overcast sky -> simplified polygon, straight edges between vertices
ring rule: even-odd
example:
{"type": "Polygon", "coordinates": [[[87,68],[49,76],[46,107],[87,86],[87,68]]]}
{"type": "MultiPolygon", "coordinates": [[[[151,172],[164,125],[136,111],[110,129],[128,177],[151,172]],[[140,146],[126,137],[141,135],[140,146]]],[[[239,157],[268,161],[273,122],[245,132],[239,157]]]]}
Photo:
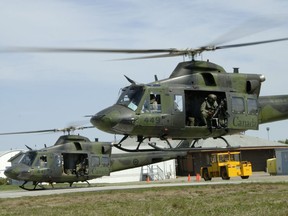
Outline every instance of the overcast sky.
{"type": "MultiPolygon", "coordinates": [[[[98,0],[82,1],[54,0],[41,1],[31,0],[0,0],[0,46],[47,46],[101,48],[191,48],[209,44],[226,33],[232,31],[238,35],[247,35],[246,31],[255,34],[232,41],[226,44],[275,39],[288,36],[288,24],[284,23],[288,8],[288,2],[284,0],[239,1],[187,0],[168,1],[152,0],[145,1],[127,0],[112,0],[106,1],[98,0]]],[[[0,132],[36,130],[60,128],[73,124],[89,123],[89,119],[82,116],[94,114],[102,109],[115,103],[120,88],[129,84],[123,74],[138,82],[145,83],[153,81],[156,73],[159,79],[166,78],[183,58],[181,57],[161,59],[126,61],[106,61],[111,59],[128,57],[124,55],[96,54],[54,54],[0,53],[0,120],[0,132]]],[[[199,59],[208,59],[222,66],[231,73],[233,67],[239,67],[241,73],[255,73],[265,75],[266,79],[262,86],[261,95],[288,94],[287,76],[287,56],[288,42],[275,43],[250,47],[222,50],[203,54],[199,59]]],[[[52,145],[61,133],[55,134],[0,136],[0,150],[23,148],[27,145],[33,148],[42,148],[43,144],[52,145]]],[[[266,127],[270,127],[269,136],[270,140],[286,140],[288,120],[280,122],[262,125],[258,131],[249,131],[245,134],[268,139],[266,127]]],[[[114,135],[90,129],[79,133],[93,139],[97,137],[103,141],[113,141],[114,135]]]]}

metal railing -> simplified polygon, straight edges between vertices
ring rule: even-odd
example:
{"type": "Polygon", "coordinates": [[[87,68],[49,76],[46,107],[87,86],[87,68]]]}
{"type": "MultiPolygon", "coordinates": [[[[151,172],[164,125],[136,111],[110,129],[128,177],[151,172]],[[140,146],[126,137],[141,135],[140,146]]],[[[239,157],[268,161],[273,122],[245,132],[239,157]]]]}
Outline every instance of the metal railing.
{"type": "Polygon", "coordinates": [[[164,171],[157,165],[149,165],[142,167],[141,171],[142,177],[142,181],[144,178],[144,180],[148,177],[153,181],[162,180],[166,179],[166,177],[164,171]]]}

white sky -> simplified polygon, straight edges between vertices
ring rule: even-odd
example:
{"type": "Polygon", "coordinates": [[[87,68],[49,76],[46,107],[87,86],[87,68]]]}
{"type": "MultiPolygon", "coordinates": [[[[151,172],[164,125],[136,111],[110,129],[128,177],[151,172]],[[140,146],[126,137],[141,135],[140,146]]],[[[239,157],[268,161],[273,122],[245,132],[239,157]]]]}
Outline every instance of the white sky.
{"type": "MultiPolygon", "coordinates": [[[[227,43],[242,43],[260,40],[269,40],[288,36],[288,24],[283,24],[272,29],[274,23],[268,21],[276,18],[279,22],[286,21],[284,17],[288,10],[288,2],[284,0],[239,1],[187,0],[149,0],[145,1],[127,0],[112,0],[108,1],[96,0],[85,1],[51,0],[42,1],[30,0],[0,0],[0,46],[42,46],[114,48],[187,48],[196,47],[208,44],[224,34],[236,28],[235,32],[242,34],[245,29],[257,28],[261,29],[263,25],[269,30],[265,31],[227,43]]],[[[65,127],[73,122],[90,121],[82,116],[94,114],[104,108],[113,104],[118,96],[119,89],[129,84],[123,74],[138,82],[147,83],[154,80],[154,74],[158,74],[158,79],[167,78],[183,57],[161,59],[126,61],[105,61],[110,59],[130,57],[126,55],[94,54],[30,54],[0,53],[0,117],[1,121],[0,132],[36,130],[59,128],[65,127]]],[[[283,42],[249,47],[223,50],[203,54],[202,58],[219,64],[229,71],[234,67],[239,67],[241,73],[250,73],[265,74],[266,80],[262,86],[261,95],[287,94],[288,86],[285,81],[288,75],[286,67],[288,42],[283,42]]],[[[42,148],[44,143],[52,146],[60,134],[52,134],[5,136],[0,137],[0,150],[23,148],[27,145],[33,148],[42,148]]],[[[261,126],[259,131],[249,131],[245,134],[268,139],[266,127],[270,128],[270,140],[284,140],[288,137],[287,132],[288,120],[261,126]]],[[[114,135],[101,132],[96,129],[90,129],[79,133],[93,139],[97,137],[102,141],[110,141],[114,140],[114,135]]]]}

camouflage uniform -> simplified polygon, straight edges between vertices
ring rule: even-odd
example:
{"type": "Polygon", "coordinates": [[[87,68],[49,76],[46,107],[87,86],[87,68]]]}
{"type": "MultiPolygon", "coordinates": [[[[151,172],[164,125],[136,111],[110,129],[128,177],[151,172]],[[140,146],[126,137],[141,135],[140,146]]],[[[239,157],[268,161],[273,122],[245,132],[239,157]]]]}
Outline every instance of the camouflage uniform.
{"type": "Polygon", "coordinates": [[[202,102],[201,109],[202,119],[205,125],[212,127],[211,126],[211,119],[216,110],[218,106],[217,99],[216,95],[211,94],[206,98],[205,99],[203,103],[202,102]]]}

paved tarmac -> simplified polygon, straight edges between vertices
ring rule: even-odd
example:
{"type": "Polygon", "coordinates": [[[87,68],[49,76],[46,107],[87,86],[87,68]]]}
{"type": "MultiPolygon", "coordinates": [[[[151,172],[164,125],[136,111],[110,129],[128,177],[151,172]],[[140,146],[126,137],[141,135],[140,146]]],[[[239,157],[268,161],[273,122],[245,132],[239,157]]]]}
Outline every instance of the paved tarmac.
{"type": "Polygon", "coordinates": [[[273,183],[278,182],[288,182],[288,176],[286,175],[271,176],[267,173],[264,172],[254,173],[253,174],[249,179],[243,180],[239,177],[234,177],[229,180],[223,180],[220,178],[214,178],[210,181],[204,181],[203,179],[197,180],[195,176],[191,176],[188,182],[189,177],[180,177],[175,179],[171,179],[162,181],[138,182],[133,182],[128,185],[118,184],[120,185],[114,185],[116,184],[106,186],[96,187],[77,187],[77,183],[76,186],[71,188],[70,187],[62,189],[55,189],[32,191],[27,191],[20,189],[19,190],[3,191],[0,192],[0,199],[7,198],[16,198],[30,196],[36,196],[51,195],[68,193],[77,192],[92,192],[112,190],[116,190],[137,189],[144,188],[167,187],[171,187],[175,186],[179,187],[184,186],[192,186],[209,185],[230,184],[253,183],[269,182],[273,183]]]}

